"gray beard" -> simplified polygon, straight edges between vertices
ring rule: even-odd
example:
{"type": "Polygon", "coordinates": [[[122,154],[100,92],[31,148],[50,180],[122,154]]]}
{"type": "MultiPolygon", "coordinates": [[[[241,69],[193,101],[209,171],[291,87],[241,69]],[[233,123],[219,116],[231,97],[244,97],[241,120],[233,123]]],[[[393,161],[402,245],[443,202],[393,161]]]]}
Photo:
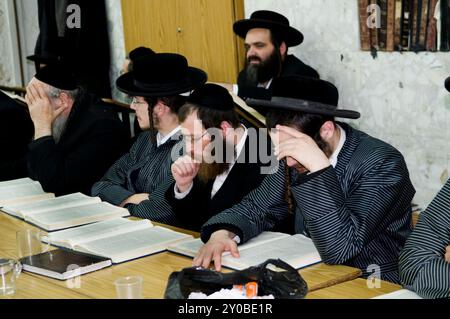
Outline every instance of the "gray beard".
{"type": "Polygon", "coordinates": [[[62,115],[55,119],[55,120],[52,126],[52,135],[54,139],[56,144],[58,144],[65,130],[67,121],[67,117],[62,116],[62,115]]]}

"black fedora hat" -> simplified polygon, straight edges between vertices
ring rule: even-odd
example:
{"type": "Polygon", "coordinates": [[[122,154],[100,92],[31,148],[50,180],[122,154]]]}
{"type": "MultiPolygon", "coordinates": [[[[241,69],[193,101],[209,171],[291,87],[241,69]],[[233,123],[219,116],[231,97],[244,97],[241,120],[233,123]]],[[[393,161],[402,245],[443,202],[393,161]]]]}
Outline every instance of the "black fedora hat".
{"type": "Polygon", "coordinates": [[[188,62],[184,56],[178,54],[168,53],[154,53],[156,54],[146,55],[139,58],[134,61],[133,71],[123,75],[117,79],[116,84],[119,90],[125,93],[133,96],[154,97],[160,97],[177,95],[191,91],[207,82],[207,74],[202,70],[188,66],[188,62]]]}
{"type": "Polygon", "coordinates": [[[450,77],[448,77],[445,81],[445,88],[448,89],[446,90],[450,92],[450,77]]]}
{"type": "Polygon", "coordinates": [[[233,28],[234,32],[241,38],[245,38],[249,30],[256,28],[270,29],[279,38],[285,42],[288,47],[296,46],[302,43],[304,38],[303,34],[295,28],[291,27],[288,19],[284,16],[276,12],[265,10],[259,10],[261,11],[256,11],[251,15],[250,19],[246,19],[235,22],[233,28]]]}
{"type": "Polygon", "coordinates": [[[193,91],[191,95],[188,97],[187,102],[203,107],[212,109],[220,111],[230,111],[234,109],[236,105],[233,99],[228,90],[221,86],[209,83],[204,85],[193,91]]]}
{"type": "Polygon", "coordinates": [[[283,110],[296,111],[304,113],[352,119],[359,119],[360,113],[355,111],[339,109],[337,107],[339,98],[339,94],[337,88],[329,82],[314,78],[298,76],[287,76],[274,79],[272,86],[272,100],[247,99],[246,102],[250,107],[261,107],[273,110],[283,110]]]}

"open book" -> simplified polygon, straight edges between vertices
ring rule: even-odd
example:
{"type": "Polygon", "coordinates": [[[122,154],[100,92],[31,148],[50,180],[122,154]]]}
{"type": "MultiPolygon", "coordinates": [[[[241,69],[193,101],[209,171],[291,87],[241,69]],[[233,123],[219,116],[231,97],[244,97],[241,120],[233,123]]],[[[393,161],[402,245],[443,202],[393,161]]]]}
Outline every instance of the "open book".
{"type": "Polygon", "coordinates": [[[101,202],[100,198],[96,197],[90,197],[80,193],[76,193],[60,197],[43,200],[31,203],[24,203],[13,205],[9,205],[2,208],[5,213],[18,217],[47,231],[54,231],[101,221],[119,218],[120,217],[126,217],[130,215],[126,209],[112,205],[106,202],[101,202]]]}
{"type": "Polygon", "coordinates": [[[133,221],[125,219],[115,219],[72,229],[69,229],[48,234],[44,241],[56,246],[68,248],[77,251],[104,257],[109,258],[116,264],[146,256],[166,250],[170,245],[174,245],[183,241],[191,240],[192,236],[170,230],[166,228],[155,226],[148,220],[133,221]]]}
{"type": "Polygon", "coordinates": [[[50,198],[54,198],[54,194],[44,192],[39,182],[36,182],[28,178],[23,178],[25,179],[14,180],[0,183],[0,207],[17,203],[31,202],[50,198]]]}
{"type": "MultiPolygon", "coordinates": [[[[244,244],[239,246],[240,258],[233,258],[229,252],[223,252],[222,265],[229,268],[237,270],[245,269],[251,266],[256,266],[270,259],[280,259],[297,269],[321,262],[321,258],[311,239],[299,234],[292,236],[284,233],[264,232],[263,233],[244,244]]],[[[200,239],[184,242],[168,247],[169,251],[191,257],[194,257],[203,245],[200,239]]]]}
{"type": "Polygon", "coordinates": [[[414,292],[409,290],[403,289],[400,290],[396,291],[391,293],[382,295],[377,297],[371,298],[374,299],[424,299],[422,298],[414,292]]]}

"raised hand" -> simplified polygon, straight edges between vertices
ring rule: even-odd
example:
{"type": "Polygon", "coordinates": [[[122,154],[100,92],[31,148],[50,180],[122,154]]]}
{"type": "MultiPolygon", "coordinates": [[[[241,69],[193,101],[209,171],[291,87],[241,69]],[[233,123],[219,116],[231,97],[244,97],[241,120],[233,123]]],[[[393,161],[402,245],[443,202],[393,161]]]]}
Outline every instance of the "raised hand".
{"type": "Polygon", "coordinates": [[[182,193],[186,192],[192,184],[194,179],[197,175],[201,164],[197,162],[187,155],[180,158],[174,163],[173,163],[171,168],[172,174],[176,182],[176,185],[179,191],[182,193]]]}

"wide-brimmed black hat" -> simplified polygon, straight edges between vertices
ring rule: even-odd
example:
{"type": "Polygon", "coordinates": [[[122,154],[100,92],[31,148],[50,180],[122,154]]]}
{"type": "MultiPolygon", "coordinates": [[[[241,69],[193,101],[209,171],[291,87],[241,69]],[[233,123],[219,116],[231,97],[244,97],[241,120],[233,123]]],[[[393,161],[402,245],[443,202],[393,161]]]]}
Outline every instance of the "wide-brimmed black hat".
{"type": "Polygon", "coordinates": [[[78,87],[76,78],[72,69],[69,68],[66,64],[60,63],[51,63],[38,70],[35,76],[36,79],[40,81],[58,89],[63,90],[71,91],[77,89],[78,87]]]}
{"type": "Polygon", "coordinates": [[[446,90],[450,92],[450,77],[448,77],[445,81],[445,88],[448,89],[446,90]]]}
{"type": "Polygon", "coordinates": [[[119,77],[116,82],[118,89],[129,95],[147,97],[161,97],[177,95],[191,91],[207,82],[207,74],[203,71],[193,67],[189,67],[186,59],[183,55],[168,53],[155,53],[157,54],[143,56],[135,60],[132,71],[119,77]]]}
{"type": "Polygon", "coordinates": [[[193,91],[191,95],[188,97],[187,102],[203,107],[221,111],[230,111],[234,109],[236,105],[233,99],[228,90],[221,86],[214,84],[208,83],[193,91]]]}
{"type": "Polygon", "coordinates": [[[360,118],[360,113],[355,111],[340,109],[337,108],[339,98],[339,94],[337,88],[332,83],[322,80],[314,78],[298,76],[287,76],[274,79],[272,86],[272,96],[271,100],[247,99],[246,102],[250,107],[262,107],[271,110],[283,110],[296,111],[304,113],[343,118],[356,119],[360,118]]]}
{"type": "Polygon", "coordinates": [[[285,42],[288,47],[293,47],[302,43],[304,38],[303,34],[298,30],[290,26],[289,20],[284,16],[276,12],[265,10],[259,10],[261,11],[256,11],[251,15],[250,19],[246,19],[235,22],[233,28],[234,32],[241,38],[245,38],[249,30],[256,28],[270,29],[275,35],[275,37],[285,42]]]}

